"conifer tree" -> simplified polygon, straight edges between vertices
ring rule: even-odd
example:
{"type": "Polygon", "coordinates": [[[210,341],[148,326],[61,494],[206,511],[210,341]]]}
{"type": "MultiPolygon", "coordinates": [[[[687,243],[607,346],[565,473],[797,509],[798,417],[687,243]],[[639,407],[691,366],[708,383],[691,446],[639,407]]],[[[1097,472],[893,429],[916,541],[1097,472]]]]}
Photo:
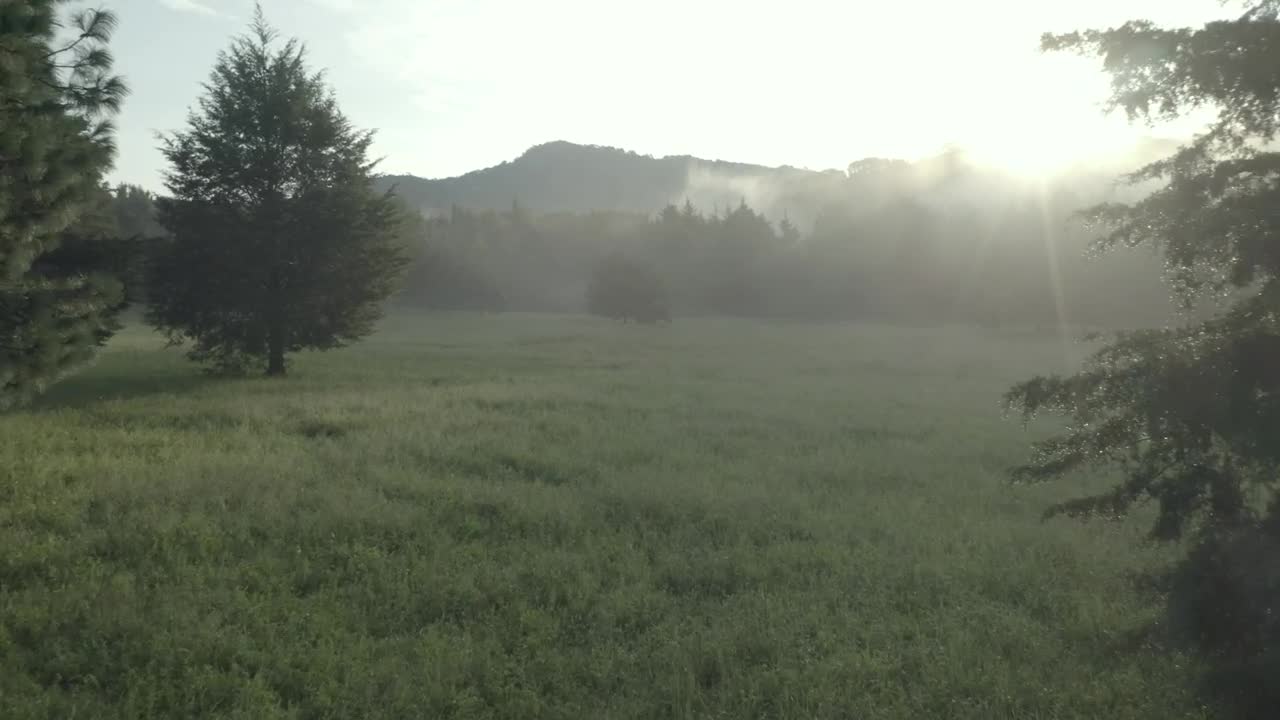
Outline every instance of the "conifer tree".
{"type": "Polygon", "coordinates": [[[1178,294],[1189,307],[1209,297],[1229,299],[1228,307],[1207,320],[1120,335],[1073,376],[1038,377],[1014,387],[1007,399],[1028,417],[1042,411],[1064,414],[1071,420],[1066,433],[1037,444],[1032,460],[1014,473],[1018,480],[1043,481],[1095,466],[1119,470],[1120,484],[1102,493],[1061,504],[1053,513],[1115,519],[1146,503],[1155,507],[1152,535],[1161,540],[1187,539],[1190,555],[1174,575],[1170,604],[1176,620],[1205,651],[1228,661],[1232,682],[1250,685],[1237,696],[1275,712],[1280,696],[1272,681],[1280,667],[1280,570],[1275,562],[1280,549],[1280,214],[1280,155],[1274,144],[1280,125],[1280,1],[1254,2],[1245,15],[1195,28],[1165,29],[1140,20],[1109,30],[1045,36],[1043,47],[1099,55],[1113,79],[1113,103],[1138,119],[1161,120],[1204,107],[1218,111],[1211,128],[1171,156],[1137,171],[1129,179],[1136,183],[1159,181],[1162,187],[1134,205],[1101,205],[1088,214],[1107,233],[1098,241],[1103,248],[1147,246],[1161,251],[1178,294]]]}
{"type": "Polygon", "coordinates": [[[97,217],[81,221],[88,209],[102,210],[105,196],[100,182],[114,155],[113,128],[107,118],[118,110],[126,90],[122,81],[111,73],[112,58],[106,47],[117,20],[106,10],[86,10],[72,15],[71,33],[61,40],[58,0],[30,0],[0,3],[0,409],[24,401],[92,358],[95,349],[116,329],[115,317],[125,298],[120,276],[111,269],[122,258],[101,245],[110,234],[97,217]]]}
{"type": "Polygon", "coordinates": [[[212,364],[219,370],[237,372],[263,364],[268,375],[284,375],[287,354],[306,349],[330,349],[371,333],[405,263],[396,237],[402,216],[391,195],[373,191],[371,173],[375,163],[367,157],[373,133],[356,130],[342,113],[321,74],[308,70],[305,49],[295,40],[280,42],[259,8],[249,33],[235,40],[219,57],[199,105],[190,115],[187,128],[167,138],[163,151],[171,166],[166,182],[170,197],[160,202],[160,220],[170,236],[152,261],[147,285],[150,321],[176,343],[191,342],[190,358],[212,364]]]}

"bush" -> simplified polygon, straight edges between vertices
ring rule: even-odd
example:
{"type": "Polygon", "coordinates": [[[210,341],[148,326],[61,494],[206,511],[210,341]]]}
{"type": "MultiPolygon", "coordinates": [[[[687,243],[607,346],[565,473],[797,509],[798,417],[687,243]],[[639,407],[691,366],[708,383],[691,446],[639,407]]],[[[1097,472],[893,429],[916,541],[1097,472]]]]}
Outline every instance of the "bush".
{"type": "Polygon", "coordinates": [[[621,320],[647,323],[670,322],[670,314],[664,289],[654,270],[648,266],[615,254],[607,258],[596,266],[587,290],[587,304],[589,312],[596,315],[621,320]]]}

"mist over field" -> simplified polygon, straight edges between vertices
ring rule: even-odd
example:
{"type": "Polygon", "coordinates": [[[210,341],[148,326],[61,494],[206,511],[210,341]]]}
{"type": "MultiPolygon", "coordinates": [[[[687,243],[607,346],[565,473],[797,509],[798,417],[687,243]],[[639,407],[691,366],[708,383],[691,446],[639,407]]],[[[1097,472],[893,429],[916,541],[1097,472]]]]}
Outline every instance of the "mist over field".
{"type": "Polygon", "coordinates": [[[1117,250],[1100,259],[1089,245],[1096,236],[1076,214],[1095,203],[1136,199],[1151,190],[1120,185],[1120,177],[1174,142],[1149,140],[1106,166],[1065,170],[1052,176],[1030,177],[983,164],[958,149],[916,162],[876,158],[855,161],[846,170],[818,172],[679,157],[653,158],[615,149],[556,142],[535,147],[508,163],[443,181],[390,175],[379,180],[427,218],[420,242],[425,261],[412,271],[400,301],[410,305],[450,309],[476,308],[581,312],[589,269],[612,253],[629,253],[655,269],[676,315],[727,314],[737,316],[825,320],[869,319],[923,323],[1029,324],[1042,327],[1135,327],[1177,319],[1160,258],[1147,250],[1117,250]]]}

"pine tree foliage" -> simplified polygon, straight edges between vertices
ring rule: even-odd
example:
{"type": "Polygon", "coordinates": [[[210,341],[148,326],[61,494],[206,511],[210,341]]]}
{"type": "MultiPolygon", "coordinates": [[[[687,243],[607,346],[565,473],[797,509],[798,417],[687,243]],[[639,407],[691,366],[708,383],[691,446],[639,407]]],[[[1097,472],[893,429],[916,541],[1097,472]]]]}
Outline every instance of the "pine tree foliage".
{"type": "Polygon", "coordinates": [[[1176,291],[1187,306],[1229,292],[1235,300],[1228,310],[1203,323],[1124,335],[1094,356],[1085,371],[1073,377],[1037,378],[1015,387],[1008,399],[1029,415],[1049,410],[1073,416],[1071,432],[1040,445],[1035,460],[1017,471],[1024,480],[1048,479],[1089,464],[1122,464],[1128,481],[1111,493],[1061,507],[1072,514],[1121,513],[1138,501],[1152,499],[1161,506],[1156,535],[1177,538],[1192,519],[1229,524],[1250,520],[1259,508],[1246,500],[1255,489],[1272,493],[1280,470],[1280,342],[1280,214],[1280,153],[1264,149],[1280,128],[1280,32],[1275,3],[1265,3],[1233,21],[1214,22],[1201,29],[1165,30],[1140,21],[1111,30],[1045,37],[1044,46],[1049,50],[1070,49],[1099,54],[1114,78],[1114,103],[1137,118],[1166,119],[1199,107],[1214,107],[1219,115],[1210,129],[1171,157],[1142,168],[1129,178],[1133,183],[1160,180],[1165,186],[1134,205],[1109,204],[1089,210],[1090,219],[1106,229],[1100,247],[1151,245],[1162,252],[1176,291]]]}
{"type": "Polygon", "coordinates": [[[391,195],[373,192],[368,153],[373,134],[355,129],[341,112],[322,75],[307,70],[305,49],[295,40],[280,42],[259,9],[251,30],[220,55],[197,108],[190,115],[187,128],[167,138],[163,152],[171,165],[166,181],[170,196],[160,203],[160,220],[171,236],[152,261],[147,287],[150,321],[177,343],[191,341],[190,357],[222,371],[240,372],[265,361],[268,374],[284,375],[286,354],[305,349],[330,349],[369,334],[405,262],[396,235],[403,216],[391,195]]]}
{"type": "Polygon", "coordinates": [[[0,3],[0,408],[26,400],[93,357],[93,350],[115,330],[115,316],[124,301],[121,280],[102,262],[117,255],[93,244],[109,238],[96,219],[80,223],[85,212],[102,208],[101,176],[113,160],[114,148],[110,116],[117,111],[126,91],[123,82],[111,73],[112,58],[106,47],[117,21],[113,14],[104,10],[85,10],[72,15],[69,27],[61,22],[56,0],[32,0],[0,3]]]}
{"type": "MultiPolygon", "coordinates": [[[[1195,549],[1181,569],[1180,587],[1196,591],[1175,596],[1200,643],[1216,652],[1257,660],[1280,643],[1280,574],[1273,570],[1280,540],[1280,213],[1280,154],[1273,149],[1280,121],[1280,2],[1264,2],[1236,18],[1196,28],[1167,29],[1136,21],[1111,30],[1044,36],[1046,50],[1071,50],[1099,56],[1113,79],[1113,103],[1135,119],[1156,121],[1207,108],[1217,113],[1209,129],[1173,155],[1135,172],[1132,182],[1160,181],[1161,188],[1135,204],[1097,206],[1088,215],[1103,230],[1099,247],[1150,246],[1162,252],[1175,293],[1190,308],[1211,297],[1228,306],[1206,321],[1122,335],[1091,358],[1082,372],[1070,377],[1038,377],[1012,388],[1007,400],[1028,417],[1044,411],[1069,416],[1069,430],[1036,446],[1032,460],[1014,472],[1023,481],[1049,480],[1091,466],[1120,468],[1123,480],[1109,492],[1061,504],[1050,512],[1079,516],[1120,517],[1142,503],[1157,506],[1152,534],[1161,540],[1191,536],[1195,549]]],[[[1280,662],[1272,653],[1272,673],[1280,662]]]]}

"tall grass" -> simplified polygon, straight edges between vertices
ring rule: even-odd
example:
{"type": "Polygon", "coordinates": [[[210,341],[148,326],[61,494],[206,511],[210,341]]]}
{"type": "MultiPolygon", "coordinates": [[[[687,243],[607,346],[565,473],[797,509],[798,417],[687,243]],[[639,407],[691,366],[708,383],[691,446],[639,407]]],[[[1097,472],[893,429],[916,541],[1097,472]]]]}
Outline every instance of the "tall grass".
{"type": "Polygon", "coordinates": [[[575,318],[404,315],[367,343],[343,351],[299,357],[288,380],[204,378],[144,329],[117,338],[94,369],[55,388],[36,408],[0,417],[0,715],[6,718],[102,717],[353,718],[1208,718],[1189,689],[1196,667],[1146,641],[1141,631],[1157,616],[1156,600],[1137,591],[1132,576],[1164,564],[1168,551],[1142,545],[1136,527],[1039,520],[1041,508],[1080,487],[1009,488],[1003,477],[1036,433],[1000,417],[999,393],[1022,375],[1072,366],[1059,339],[957,330],[690,320],[655,329],[575,318]]]}

